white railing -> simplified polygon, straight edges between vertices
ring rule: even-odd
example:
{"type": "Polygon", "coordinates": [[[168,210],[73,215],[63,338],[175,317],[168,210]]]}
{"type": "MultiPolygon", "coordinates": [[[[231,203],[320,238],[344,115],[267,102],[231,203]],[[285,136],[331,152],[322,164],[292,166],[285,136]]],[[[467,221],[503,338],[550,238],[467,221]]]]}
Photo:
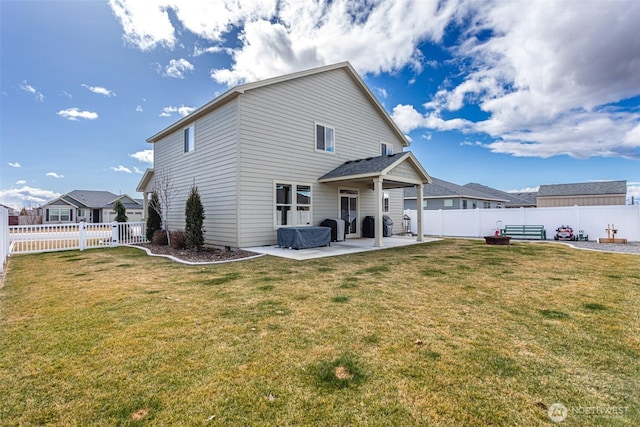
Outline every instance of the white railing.
{"type": "MultiPolygon", "coordinates": [[[[582,229],[591,241],[603,237],[607,237],[606,229],[609,224],[614,224],[618,232],[616,237],[625,238],[629,241],[640,241],[640,205],[613,206],[582,206],[539,208],[493,209],[447,210],[425,210],[423,231],[425,235],[465,237],[480,237],[493,234],[496,228],[502,228],[506,225],[541,225],[545,227],[547,234],[547,239],[553,239],[556,228],[562,225],[570,225],[576,232],[582,229]]],[[[417,233],[417,210],[405,210],[405,214],[409,215],[411,219],[411,233],[417,233]]]]}
{"type": "Polygon", "coordinates": [[[9,235],[9,229],[8,222],[9,220],[8,209],[0,206],[0,273],[4,272],[4,267],[6,260],[9,255],[10,248],[9,235]]]}
{"type": "Polygon", "coordinates": [[[82,250],[101,247],[110,247],[125,244],[142,243],[147,242],[144,222],[112,223],[87,223],[81,222],[76,224],[32,225],[9,226],[8,231],[10,254],[17,254],[71,250],[82,250]]]}

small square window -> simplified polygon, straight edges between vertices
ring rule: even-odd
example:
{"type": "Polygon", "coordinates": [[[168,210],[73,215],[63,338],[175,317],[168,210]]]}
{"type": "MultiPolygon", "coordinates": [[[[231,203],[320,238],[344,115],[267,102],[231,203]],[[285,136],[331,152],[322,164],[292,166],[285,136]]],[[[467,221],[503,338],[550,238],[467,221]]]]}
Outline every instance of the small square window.
{"type": "Polygon", "coordinates": [[[453,199],[444,199],[444,207],[453,207],[453,199]]]}
{"type": "Polygon", "coordinates": [[[393,153],[393,149],[392,145],[381,142],[381,154],[382,156],[387,155],[392,155],[393,153]]]}

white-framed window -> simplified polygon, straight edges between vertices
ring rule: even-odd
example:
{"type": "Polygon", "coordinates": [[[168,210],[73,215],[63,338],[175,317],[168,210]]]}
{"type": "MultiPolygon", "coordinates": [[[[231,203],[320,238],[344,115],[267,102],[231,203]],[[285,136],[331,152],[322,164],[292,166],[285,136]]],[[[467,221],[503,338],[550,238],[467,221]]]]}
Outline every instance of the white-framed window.
{"type": "Polygon", "coordinates": [[[386,155],[390,155],[393,154],[393,146],[389,144],[382,142],[381,143],[381,154],[382,156],[386,155]]]}
{"type": "Polygon", "coordinates": [[[484,201],[483,204],[483,208],[488,209],[491,207],[490,204],[490,202],[486,201],[484,201]]]}
{"type": "Polygon", "coordinates": [[[184,146],[184,153],[188,153],[194,151],[195,147],[195,129],[194,125],[192,125],[184,129],[184,134],[183,138],[184,146]]]}
{"type": "Polygon", "coordinates": [[[329,153],[335,153],[335,129],[318,123],[316,123],[315,126],[316,130],[315,135],[316,133],[316,151],[323,151],[329,153]]]}
{"type": "Polygon", "coordinates": [[[427,199],[423,199],[423,209],[426,209],[428,205],[428,201],[427,199]]]}
{"type": "Polygon", "coordinates": [[[444,199],[444,207],[453,207],[453,199],[444,199]]]}
{"type": "Polygon", "coordinates": [[[383,193],[382,203],[382,207],[383,213],[389,213],[390,211],[390,203],[389,194],[387,193],[383,193]]]}
{"type": "Polygon", "coordinates": [[[48,222],[67,222],[71,221],[71,208],[49,208],[49,217],[48,222]]]}
{"type": "Polygon", "coordinates": [[[308,226],[312,225],[312,186],[308,184],[285,182],[274,182],[274,227],[291,226],[308,226]]]}
{"type": "Polygon", "coordinates": [[[78,209],[77,213],[77,217],[80,218],[86,217],[85,216],[85,209],[78,209]]]}

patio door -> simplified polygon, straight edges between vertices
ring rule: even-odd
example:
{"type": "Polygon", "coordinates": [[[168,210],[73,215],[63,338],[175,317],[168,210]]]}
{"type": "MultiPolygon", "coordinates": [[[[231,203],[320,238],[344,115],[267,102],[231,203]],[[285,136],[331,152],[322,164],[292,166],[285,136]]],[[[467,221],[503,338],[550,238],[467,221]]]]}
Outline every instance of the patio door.
{"type": "Polygon", "coordinates": [[[349,237],[359,237],[358,216],[358,190],[354,190],[340,189],[340,210],[339,214],[341,219],[345,220],[346,236],[349,237]]]}

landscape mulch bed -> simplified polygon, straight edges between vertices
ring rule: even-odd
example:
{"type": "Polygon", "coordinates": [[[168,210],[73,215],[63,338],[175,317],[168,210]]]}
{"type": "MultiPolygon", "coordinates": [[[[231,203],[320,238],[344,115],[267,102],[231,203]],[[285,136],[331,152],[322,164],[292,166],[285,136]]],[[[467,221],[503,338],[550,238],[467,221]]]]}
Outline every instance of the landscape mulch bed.
{"type": "Polygon", "coordinates": [[[243,250],[231,250],[211,248],[201,248],[200,250],[184,249],[175,249],[169,246],[164,245],[144,244],[139,244],[138,246],[148,249],[151,253],[159,255],[170,255],[181,260],[191,262],[217,262],[235,260],[259,255],[254,252],[243,250]]]}

